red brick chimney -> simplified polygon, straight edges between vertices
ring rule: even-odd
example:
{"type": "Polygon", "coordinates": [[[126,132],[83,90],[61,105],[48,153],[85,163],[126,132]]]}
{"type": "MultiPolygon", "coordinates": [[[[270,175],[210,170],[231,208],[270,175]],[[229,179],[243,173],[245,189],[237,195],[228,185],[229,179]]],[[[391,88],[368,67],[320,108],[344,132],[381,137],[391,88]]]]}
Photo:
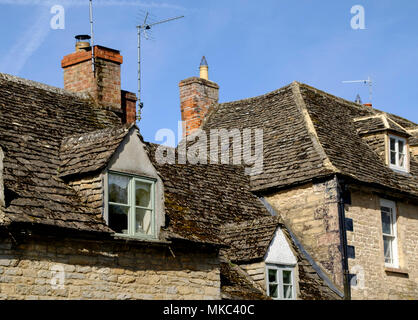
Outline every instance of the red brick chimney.
{"type": "Polygon", "coordinates": [[[200,78],[196,77],[193,77],[183,80],[179,83],[180,91],[180,101],[181,115],[183,123],[183,136],[187,136],[200,127],[206,115],[214,104],[218,103],[219,95],[219,86],[214,82],[207,79],[208,75],[207,71],[208,67],[205,58],[203,57],[200,68],[200,78]]]}
{"type": "MultiPolygon", "coordinates": [[[[63,58],[61,64],[64,71],[64,89],[74,92],[81,93],[88,93],[95,101],[100,106],[111,109],[121,117],[122,121],[130,123],[136,121],[136,94],[125,91],[121,91],[121,69],[120,67],[123,62],[123,58],[118,50],[108,48],[100,46],[94,46],[95,68],[94,73],[92,66],[92,57],[91,48],[89,42],[84,42],[78,41],[76,45],[76,52],[69,54],[63,58]]],[[[87,36],[78,36],[75,38],[85,40],[90,38],[87,36]]]]}

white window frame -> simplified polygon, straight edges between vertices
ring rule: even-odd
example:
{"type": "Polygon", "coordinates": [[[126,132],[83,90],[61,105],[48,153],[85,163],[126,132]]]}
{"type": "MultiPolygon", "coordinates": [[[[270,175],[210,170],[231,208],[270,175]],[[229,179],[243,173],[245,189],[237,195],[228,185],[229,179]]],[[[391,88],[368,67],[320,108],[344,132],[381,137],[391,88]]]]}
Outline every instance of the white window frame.
{"type": "Polygon", "coordinates": [[[155,188],[156,180],[151,178],[143,177],[125,173],[113,171],[108,171],[106,177],[106,197],[105,201],[106,205],[106,209],[105,220],[109,226],[109,204],[121,205],[122,204],[109,202],[109,175],[115,175],[124,176],[130,178],[128,186],[128,203],[125,207],[129,207],[128,218],[128,233],[115,233],[117,236],[126,237],[145,238],[156,239],[156,226],[155,199],[155,188]],[[142,233],[135,232],[135,220],[136,208],[150,210],[151,212],[151,228],[152,232],[150,235],[142,233]],[[138,181],[152,185],[151,186],[150,190],[151,204],[151,208],[145,208],[135,205],[135,182],[138,181]]]}
{"type": "Polygon", "coordinates": [[[267,295],[271,297],[274,300],[296,300],[296,296],[295,275],[295,267],[293,266],[278,265],[270,264],[266,264],[265,270],[266,288],[267,295]],[[292,298],[288,299],[284,299],[284,290],[283,275],[283,271],[290,271],[291,273],[292,298]],[[274,298],[270,296],[270,284],[278,284],[278,297],[274,298]],[[279,282],[269,283],[269,270],[276,270],[276,279],[279,282]]]}
{"type": "Polygon", "coordinates": [[[380,200],[381,213],[383,207],[390,209],[391,213],[391,220],[393,235],[383,233],[383,222],[381,218],[382,227],[383,251],[384,253],[384,241],[385,237],[388,238],[392,238],[391,246],[392,258],[392,263],[387,263],[384,256],[385,265],[386,267],[395,268],[399,268],[398,250],[397,239],[397,217],[396,202],[389,200],[385,199],[380,200]]]}
{"type": "Polygon", "coordinates": [[[405,172],[408,172],[409,162],[409,156],[408,154],[407,139],[392,135],[389,135],[388,150],[388,159],[389,167],[392,169],[405,172]],[[391,140],[394,139],[395,141],[395,164],[392,164],[391,159],[391,152],[392,154],[391,145],[391,140]],[[404,164],[403,166],[399,165],[399,154],[403,154],[404,156],[404,164]],[[404,145],[403,150],[399,151],[399,141],[403,142],[404,145]]]}

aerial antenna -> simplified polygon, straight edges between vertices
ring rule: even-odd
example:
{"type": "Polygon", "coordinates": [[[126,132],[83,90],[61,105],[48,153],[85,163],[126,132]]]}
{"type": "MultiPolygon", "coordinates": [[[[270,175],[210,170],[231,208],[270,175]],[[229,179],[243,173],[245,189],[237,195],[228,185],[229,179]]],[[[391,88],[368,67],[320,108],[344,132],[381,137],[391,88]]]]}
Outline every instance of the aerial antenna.
{"type": "Polygon", "coordinates": [[[92,68],[93,74],[95,77],[95,64],[94,45],[94,38],[93,19],[93,5],[92,0],[90,0],[89,3],[89,7],[90,23],[91,39],[91,43],[92,61],[92,68]]]}
{"type": "Polygon", "coordinates": [[[359,80],[347,81],[343,81],[343,83],[359,83],[368,84],[369,88],[369,95],[370,103],[372,103],[372,97],[373,93],[372,88],[373,83],[371,77],[370,79],[370,75],[367,80],[359,80]]]}
{"type": "Polygon", "coordinates": [[[147,11],[144,20],[144,22],[140,25],[137,26],[138,49],[138,105],[138,121],[140,121],[140,114],[143,107],[143,103],[141,100],[141,34],[142,32],[144,36],[148,41],[149,37],[147,31],[149,31],[153,26],[164,23],[179,19],[184,17],[185,16],[180,16],[151,23],[147,22],[149,14],[147,11]]]}

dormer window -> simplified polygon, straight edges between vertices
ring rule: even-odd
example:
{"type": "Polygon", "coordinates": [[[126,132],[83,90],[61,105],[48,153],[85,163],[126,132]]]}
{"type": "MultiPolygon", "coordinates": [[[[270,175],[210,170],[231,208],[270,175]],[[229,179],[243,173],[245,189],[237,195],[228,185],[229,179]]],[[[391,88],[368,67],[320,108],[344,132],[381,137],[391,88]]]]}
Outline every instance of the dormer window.
{"type": "Polygon", "coordinates": [[[407,172],[408,170],[408,165],[407,146],[406,139],[391,135],[389,135],[389,165],[391,169],[407,172]]]}
{"type": "Polygon", "coordinates": [[[108,175],[108,191],[107,214],[107,220],[110,228],[120,235],[140,237],[155,237],[155,204],[154,206],[155,181],[147,178],[110,172],[108,175]]]}

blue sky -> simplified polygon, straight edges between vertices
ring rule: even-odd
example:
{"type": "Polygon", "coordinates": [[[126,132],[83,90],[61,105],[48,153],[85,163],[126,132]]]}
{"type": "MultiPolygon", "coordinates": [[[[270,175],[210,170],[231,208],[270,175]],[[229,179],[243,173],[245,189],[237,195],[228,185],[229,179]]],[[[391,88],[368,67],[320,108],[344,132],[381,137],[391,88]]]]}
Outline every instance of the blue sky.
{"type": "MultiPolygon", "coordinates": [[[[155,133],[163,127],[177,131],[177,123],[180,119],[178,81],[193,76],[197,76],[200,59],[205,54],[209,64],[210,79],[220,84],[220,101],[225,102],[264,94],[297,80],[350,100],[359,93],[365,103],[368,99],[368,87],[362,84],[342,84],[342,80],[373,79],[373,103],[375,107],[418,122],[418,18],[418,1],[370,0],[297,0],[293,1],[275,0],[213,0],[209,1],[183,0],[148,0],[144,1],[122,0],[94,0],[95,36],[97,44],[121,50],[124,60],[122,68],[122,87],[126,90],[137,92],[137,61],[136,26],[145,11],[149,11],[154,21],[184,14],[184,19],[155,27],[151,33],[155,40],[143,41],[142,53],[143,101],[145,105],[140,130],[147,141],[154,141],[155,133]],[[360,4],[365,8],[366,30],[353,30],[350,25],[352,6],[360,4]]],[[[74,35],[89,33],[88,0],[0,0],[0,24],[1,30],[0,71],[60,87],[64,86],[60,62],[62,57],[74,50],[74,35]],[[50,29],[51,8],[55,4],[62,4],[65,9],[65,30],[50,29]]]]}

